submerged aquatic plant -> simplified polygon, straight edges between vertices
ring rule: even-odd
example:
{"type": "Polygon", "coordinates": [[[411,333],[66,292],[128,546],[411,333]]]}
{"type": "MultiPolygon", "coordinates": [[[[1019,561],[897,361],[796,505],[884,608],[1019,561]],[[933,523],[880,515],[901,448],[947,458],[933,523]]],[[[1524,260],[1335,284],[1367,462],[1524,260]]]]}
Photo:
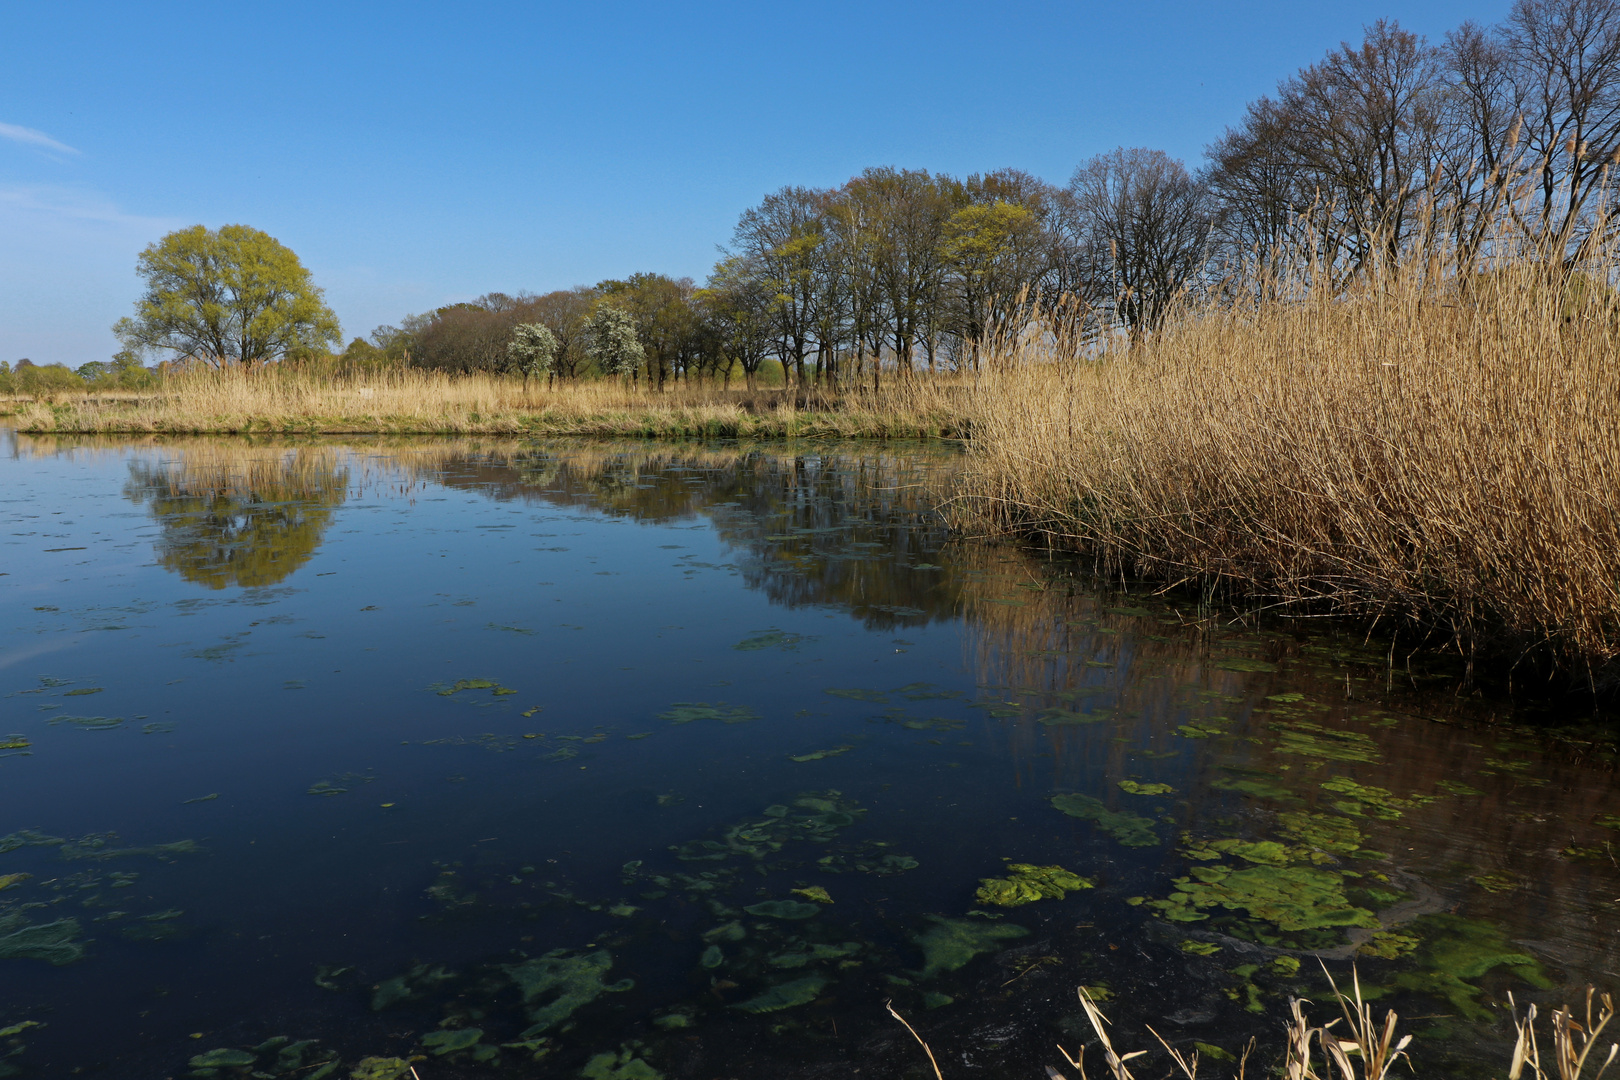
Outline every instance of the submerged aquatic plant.
{"type": "Polygon", "coordinates": [[[927,980],[942,972],[954,971],[964,966],[979,955],[997,950],[1004,941],[1028,936],[1030,932],[1023,927],[1007,923],[987,923],[975,920],[954,919],[931,914],[925,918],[933,925],[923,932],[911,937],[923,952],[924,963],[918,974],[918,979],[927,980]]]}
{"type": "Polygon", "coordinates": [[[39,959],[56,966],[63,966],[83,958],[85,950],[81,939],[81,926],[75,918],[65,918],[46,923],[33,923],[20,913],[0,914],[0,959],[39,959]]]}
{"type": "Polygon", "coordinates": [[[1122,845],[1130,847],[1157,846],[1160,842],[1150,819],[1129,812],[1111,811],[1099,800],[1091,796],[1074,793],[1053,796],[1050,801],[1055,808],[1070,816],[1092,821],[1109,833],[1122,845]]]}
{"type": "Polygon", "coordinates": [[[527,960],[520,964],[506,965],[501,968],[518,987],[529,1013],[530,1025],[522,1034],[523,1039],[532,1040],[564,1022],[578,1010],[608,992],[624,992],[634,987],[634,980],[626,979],[609,984],[603,980],[612,965],[612,955],[605,950],[581,955],[568,955],[565,950],[555,950],[540,957],[527,960]]]}

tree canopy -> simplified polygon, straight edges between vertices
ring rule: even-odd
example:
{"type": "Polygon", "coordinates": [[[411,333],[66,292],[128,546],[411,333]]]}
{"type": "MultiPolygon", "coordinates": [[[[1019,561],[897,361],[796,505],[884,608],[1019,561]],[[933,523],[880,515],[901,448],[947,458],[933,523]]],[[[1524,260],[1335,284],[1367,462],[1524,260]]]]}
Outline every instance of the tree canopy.
{"type": "Polygon", "coordinates": [[[146,283],[134,316],[121,319],[113,329],[127,349],[138,351],[162,350],[216,367],[261,363],[282,358],[294,350],[318,350],[342,341],[338,321],[295,253],[266,233],[243,225],[228,225],[212,230],[200,225],[172,232],[141,252],[136,270],[146,283]]]}

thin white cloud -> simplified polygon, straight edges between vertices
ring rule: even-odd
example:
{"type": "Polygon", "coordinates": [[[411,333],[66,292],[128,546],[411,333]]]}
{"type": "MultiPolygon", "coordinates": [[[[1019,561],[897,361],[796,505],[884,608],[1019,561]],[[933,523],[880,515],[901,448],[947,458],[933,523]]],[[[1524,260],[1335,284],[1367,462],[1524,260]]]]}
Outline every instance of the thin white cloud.
{"type": "Polygon", "coordinates": [[[39,131],[26,127],[0,122],[0,138],[7,139],[24,144],[56,152],[76,155],[81,154],[78,150],[60,142],[39,131]]]}

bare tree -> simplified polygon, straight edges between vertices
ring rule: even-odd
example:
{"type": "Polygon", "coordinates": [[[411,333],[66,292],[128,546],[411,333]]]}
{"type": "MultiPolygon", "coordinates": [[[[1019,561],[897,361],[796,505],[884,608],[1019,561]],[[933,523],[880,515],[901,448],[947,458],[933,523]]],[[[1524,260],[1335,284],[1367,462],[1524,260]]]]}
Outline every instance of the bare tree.
{"type": "Polygon", "coordinates": [[[1181,163],[1156,150],[1120,148],[1094,158],[1076,171],[1069,188],[1075,206],[1084,217],[1093,244],[1107,249],[1107,265],[1112,287],[1108,300],[1116,316],[1135,340],[1158,326],[1174,301],[1197,279],[1204,266],[1214,207],[1206,190],[1181,163]]]}

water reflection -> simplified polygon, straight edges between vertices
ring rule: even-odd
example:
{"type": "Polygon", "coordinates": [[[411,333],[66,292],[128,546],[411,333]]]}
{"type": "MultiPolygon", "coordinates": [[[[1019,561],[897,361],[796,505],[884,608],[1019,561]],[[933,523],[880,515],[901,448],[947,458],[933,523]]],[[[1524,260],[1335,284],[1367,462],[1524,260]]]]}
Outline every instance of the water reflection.
{"type": "Polygon", "coordinates": [[[123,492],[130,501],[145,506],[163,531],[156,544],[158,563],[188,581],[216,590],[232,587],[253,588],[277,584],[307,563],[319,546],[335,509],[343,504],[351,478],[342,451],[327,447],[275,449],[211,442],[183,447],[162,458],[137,457],[129,462],[129,479],[123,492]]]}

